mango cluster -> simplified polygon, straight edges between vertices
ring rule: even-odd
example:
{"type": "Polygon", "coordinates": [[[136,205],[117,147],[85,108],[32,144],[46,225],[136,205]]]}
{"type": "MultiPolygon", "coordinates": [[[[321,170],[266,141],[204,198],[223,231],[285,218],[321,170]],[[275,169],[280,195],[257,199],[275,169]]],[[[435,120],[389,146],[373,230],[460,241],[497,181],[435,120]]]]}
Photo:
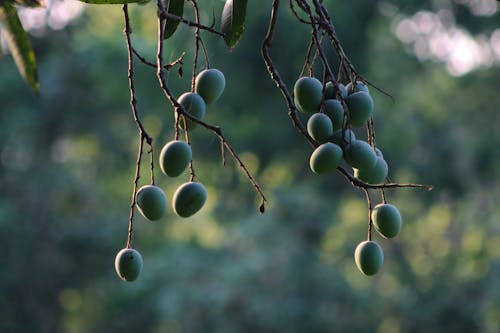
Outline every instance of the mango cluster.
{"type": "MultiPolygon", "coordinates": [[[[383,184],[386,180],[388,173],[388,165],[380,149],[371,145],[366,141],[357,138],[353,130],[367,125],[374,112],[374,102],[366,84],[360,81],[350,82],[346,85],[329,81],[325,84],[313,77],[301,77],[294,84],[294,100],[297,110],[309,116],[307,123],[307,132],[317,144],[309,159],[310,169],[317,174],[326,174],[334,171],[344,162],[351,167],[354,177],[368,184],[383,184]]],[[[400,214],[395,206],[384,203],[378,205],[372,210],[371,217],[372,222],[378,232],[385,238],[395,237],[400,231],[402,223],[400,214]]],[[[373,275],[381,268],[383,261],[383,252],[380,246],[370,239],[358,245],[355,252],[355,262],[360,271],[367,275],[373,275]]]]}
{"type": "Polygon", "coordinates": [[[343,160],[352,167],[354,176],[367,183],[374,184],[384,183],[388,173],[388,166],[380,149],[371,146],[368,142],[358,139],[352,129],[365,126],[372,115],[374,110],[374,103],[367,86],[358,80],[355,84],[349,83],[345,86],[340,83],[336,86],[330,81],[324,85],[317,79],[313,77],[302,77],[296,81],[294,88],[294,98],[296,106],[299,111],[310,115],[307,124],[307,132],[319,145],[311,154],[309,162],[311,170],[317,174],[321,174],[335,171],[343,160]]]}
{"type": "MultiPolygon", "coordinates": [[[[223,73],[216,69],[207,69],[200,72],[195,79],[195,92],[185,92],[178,98],[178,102],[183,106],[186,112],[200,120],[204,118],[207,104],[213,103],[221,96],[225,87],[225,79],[223,73]]],[[[158,160],[160,168],[163,174],[169,177],[177,177],[184,173],[192,161],[192,151],[190,143],[180,140],[171,140],[162,147],[158,160]]],[[[172,207],[175,214],[180,217],[187,218],[197,213],[204,205],[207,199],[207,191],[202,183],[191,180],[179,186],[172,197],[172,207]]],[[[152,221],[159,220],[166,216],[168,205],[167,197],[161,188],[153,184],[143,186],[136,192],[136,204],[138,210],[145,219],[152,221]]],[[[134,248],[124,248],[117,253],[115,260],[115,269],[119,277],[125,281],[135,281],[142,270],[143,262],[141,254],[134,248]]],[[[180,128],[188,131],[196,128],[196,123],[183,115],[179,121],[180,128]]]]}

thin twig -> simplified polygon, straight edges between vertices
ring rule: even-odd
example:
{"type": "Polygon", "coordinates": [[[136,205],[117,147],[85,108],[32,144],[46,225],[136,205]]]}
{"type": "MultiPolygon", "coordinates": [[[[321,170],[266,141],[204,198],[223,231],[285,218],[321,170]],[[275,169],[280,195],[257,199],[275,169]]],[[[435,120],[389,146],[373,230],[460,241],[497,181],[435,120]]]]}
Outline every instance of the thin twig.
{"type": "Polygon", "coordinates": [[[291,119],[293,124],[297,129],[308,141],[311,146],[315,148],[316,142],[309,134],[298,118],[297,114],[297,110],[292,97],[285,83],[282,79],[270,56],[270,49],[271,47],[275,29],[279,7],[279,0],[273,0],[271,15],[267,32],[261,46],[261,53],[265,63],[268,72],[285,99],[289,110],[288,114],[291,119]]]}
{"type": "MultiPolygon", "coordinates": [[[[193,64],[193,70],[191,84],[191,91],[194,92],[195,88],[195,81],[197,73],[198,61],[199,54],[200,50],[200,45],[202,51],[204,55],[206,68],[210,67],[209,66],[208,54],[202,39],[201,40],[200,28],[197,26],[195,29],[195,50],[193,64]]],[[[195,15],[195,21],[198,25],[200,21],[199,9],[197,3],[195,0],[191,0],[194,9],[195,15]]]]}
{"type": "Polygon", "coordinates": [[[143,150],[144,138],[140,137],[138,150],[137,154],[135,174],[133,182],[133,192],[130,204],[130,210],[128,226],[128,233],[126,247],[130,248],[132,247],[133,227],[134,214],[135,210],[137,190],[138,188],[138,184],[140,177],[140,168],[143,150]]]}
{"type": "Polygon", "coordinates": [[[372,239],[372,227],[373,223],[372,216],[372,205],[370,196],[368,190],[365,188],[363,188],[365,195],[368,207],[368,232],[367,237],[368,241],[371,241],[372,239]]]}

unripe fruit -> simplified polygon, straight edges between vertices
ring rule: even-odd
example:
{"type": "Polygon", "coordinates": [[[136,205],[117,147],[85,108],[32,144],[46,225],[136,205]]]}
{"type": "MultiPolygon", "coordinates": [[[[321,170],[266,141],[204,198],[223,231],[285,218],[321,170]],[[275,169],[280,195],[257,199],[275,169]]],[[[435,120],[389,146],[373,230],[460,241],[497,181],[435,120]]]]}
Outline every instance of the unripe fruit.
{"type": "MultiPolygon", "coordinates": [[[[334,85],[333,82],[329,81],[325,84],[325,91],[324,93],[325,99],[335,99],[338,97],[336,93],[337,90],[334,85]]],[[[342,99],[344,99],[347,97],[348,93],[346,88],[343,84],[339,83],[338,84],[339,89],[342,99]]]]}
{"type": "Polygon", "coordinates": [[[201,96],[204,100],[206,104],[210,104],[216,101],[222,94],[224,90],[225,86],[225,78],[222,72],[216,69],[205,69],[199,73],[196,77],[195,82],[195,92],[201,96]]]}
{"type": "Polygon", "coordinates": [[[355,262],[359,270],[364,274],[369,276],[375,274],[379,271],[383,264],[384,257],[382,249],[376,242],[372,241],[365,241],[358,244],[356,248],[354,256],[355,258],[355,262]]]}
{"type": "Polygon", "coordinates": [[[377,231],[383,236],[387,238],[392,238],[399,234],[402,224],[402,219],[400,213],[397,208],[393,205],[389,204],[377,204],[372,211],[371,215],[373,223],[377,231]]]}
{"type": "Polygon", "coordinates": [[[354,169],[354,176],[367,183],[372,184],[380,184],[384,182],[387,176],[388,172],[388,166],[383,158],[377,157],[377,160],[375,164],[372,168],[364,169],[354,169]]]}
{"type": "MultiPolygon", "coordinates": [[[[183,94],[179,97],[178,101],[184,108],[188,113],[201,120],[204,116],[206,111],[206,104],[202,97],[195,93],[188,92],[183,94]]],[[[191,129],[195,128],[196,124],[192,121],[181,117],[180,124],[183,129],[191,129]],[[187,127],[186,124],[186,119],[187,121],[187,127]]]]}
{"type": "Polygon", "coordinates": [[[303,109],[299,103],[296,96],[294,98],[294,103],[296,107],[296,109],[300,112],[305,113],[309,113],[303,109]]]}
{"type": "Polygon", "coordinates": [[[294,97],[299,111],[306,113],[312,113],[318,111],[323,97],[322,87],[322,83],[314,77],[300,77],[296,82],[294,86],[294,97]]]}
{"type": "Polygon", "coordinates": [[[331,142],[332,142],[338,145],[343,149],[345,149],[346,145],[347,145],[356,141],[356,137],[353,131],[349,129],[345,129],[343,137],[342,134],[342,130],[340,130],[334,133],[331,138],[331,142]]]}
{"type": "Polygon", "coordinates": [[[374,149],[377,156],[381,158],[383,158],[383,154],[381,150],[377,147],[374,148],[374,149]]]}
{"type": "Polygon", "coordinates": [[[159,164],[162,171],[165,175],[172,177],[177,177],[185,170],[192,158],[192,152],[191,148],[189,144],[183,141],[178,140],[174,140],[167,143],[162,149],[160,153],[159,160],[159,164]]]}
{"type": "Polygon", "coordinates": [[[314,113],[309,119],[307,123],[307,130],[310,136],[319,143],[323,143],[327,141],[332,136],[333,132],[333,125],[331,120],[326,114],[322,113],[314,113]]]}
{"type": "Polygon", "coordinates": [[[340,164],[342,160],[342,149],[337,145],[333,143],[328,142],[321,145],[315,149],[311,155],[310,160],[310,167],[313,172],[320,174],[334,171],[340,164]]]}
{"type": "Polygon", "coordinates": [[[344,158],[347,163],[354,168],[361,169],[372,169],[377,161],[377,157],[374,151],[370,145],[364,141],[360,140],[357,140],[345,146],[344,153],[344,158]]]}
{"type": "Polygon", "coordinates": [[[361,81],[356,81],[354,88],[353,87],[352,83],[350,82],[345,86],[348,95],[352,94],[352,93],[361,91],[364,92],[369,93],[369,89],[368,86],[361,81]]]}
{"type": "Polygon", "coordinates": [[[143,264],[143,260],[141,254],[137,250],[130,248],[124,248],[118,252],[115,258],[115,269],[118,275],[122,280],[130,282],[137,279],[142,270],[143,264]]]}
{"type": "Polygon", "coordinates": [[[180,186],[176,191],[173,196],[172,205],[175,213],[179,216],[185,218],[189,217],[198,212],[203,206],[206,201],[207,197],[207,192],[205,188],[201,183],[197,182],[187,182],[180,186]]]}
{"type": "Polygon", "coordinates": [[[153,185],[145,185],[140,188],[137,192],[136,199],[137,206],[140,213],[147,219],[153,221],[158,220],[163,217],[166,213],[168,204],[166,196],[164,192],[160,187],[153,185]]]}
{"type": "Polygon", "coordinates": [[[364,125],[371,116],[373,112],[374,108],[374,104],[373,100],[369,94],[365,92],[355,92],[348,96],[345,100],[349,113],[351,126],[356,128],[364,126],[364,125]]]}
{"type": "Polygon", "coordinates": [[[344,117],[344,111],[341,102],[335,99],[327,99],[324,103],[323,112],[331,119],[333,126],[333,130],[334,132],[341,129],[343,125],[344,117]]]}

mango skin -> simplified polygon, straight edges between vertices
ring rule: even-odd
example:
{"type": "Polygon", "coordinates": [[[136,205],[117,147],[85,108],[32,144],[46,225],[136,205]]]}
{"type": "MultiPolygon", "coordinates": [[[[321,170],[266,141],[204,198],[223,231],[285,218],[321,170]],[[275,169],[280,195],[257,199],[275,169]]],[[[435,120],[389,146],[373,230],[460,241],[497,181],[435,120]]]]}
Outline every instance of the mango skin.
{"type": "Polygon", "coordinates": [[[350,82],[345,86],[347,94],[348,95],[352,94],[352,93],[361,91],[369,94],[369,89],[367,85],[361,81],[356,81],[356,82],[353,88],[353,84],[350,82]]]}
{"type": "Polygon", "coordinates": [[[207,197],[207,192],[205,188],[202,183],[196,182],[188,182],[183,184],[178,188],[174,194],[172,201],[172,205],[175,213],[180,217],[186,218],[191,216],[198,212],[202,208],[206,201],[207,197]]]}
{"type": "Polygon", "coordinates": [[[305,113],[313,113],[318,111],[322,101],[323,97],[323,86],[321,82],[317,79],[313,77],[300,77],[296,82],[294,86],[294,99],[298,110],[305,113]]]}
{"type": "Polygon", "coordinates": [[[350,123],[352,127],[358,128],[364,126],[373,113],[374,107],[374,103],[372,98],[369,94],[365,92],[359,91],[360,92],[355,92],[348,96],[345,100],[346,104],[348,108],[349,116],[350,123]]]}
{"type": "MultiPolygon", "coordinates": [[[[338,96],[337,96],[336,92],[337,90],[334,85],[332,81],[328,81],[325,85],[324,90],[324,98],[327,99],[337,99],[338,96]]],[[[348,95],[347,89],[346,88],[342,83],[338,83],[338,85],[340,93],[342,99],[345,99],[348,95]]]]}
{"type": "Polygon", "coordinates": [[[192,151],[191,146],[187,143],[183,141],[177,140],[173,140],[164,145],[160,153],[159,162],[160,168],[164,174],[170,177],[176,177],[183,173],[189,164],[192,158],[192,151]]]}
{"type": "Polygon", "coordinates": [[[372,148],[367,142],[361,140],[357,140],[345,146],[344,153],[344,158],[347,163],[354,168],[361,169],[370,169],[374,167],[377,161],[377,157],[374,150],[372,148]]]}
{"type": "Polygon", "coordinates": [[[377,156],[377,160],[375,164],[372,168],[364,169],[354,169],[354,176],[359,179],[367,183],[372,184],[379,184],[384,183],[388,173],[388,166],[386,162],[383,158],[377,156]]]}
{"type": "Polygon", "coordinates": [[[379,271],[383,264],[384,259],[384,255],[381,247],[376,242],[372,241],[365,241],[358,244],[355,250],[355,262],[359,270],[364,274],[368,276],[374,275],[379,271]]]}
{"type": "Polygon", "coordinates": [[[323,112],[331,119],[333,126],[333,130],[334,132],[339,130],[342,129],[344,120],[344,112],[342,104],[338,100],[334,99],[328,99],[324,101],[323,110],[323,112]]]}
{"type": "Polygon", "coordinates": [[[390,204],[379,204],[373,208],[371,215],[373,223],[376,229],[383,237],[388,238],[393,238],[398,235],[401,229],[402,225],[402,219],[399,211],[394,205],[390,204]]]}
{"type": "Polygon", "coordinates": [[[141,254],[137,250],[130,248],[122,248],[117,254],[115,258],[115,268],[116,272],[121,279],[125,281],[130,282],[135,281],[141,273],[143,266],[143,260],[141,254]]]}
{"type": "MultiPolygon", "coordinates": [[[[195,93],[187,92],[178,97],[178,102],[184,107],[185,111],[189,113],[195,117],[201,120],[203,119],[206,112],[206,104],[203,98],[199,95],[195,93]]],[[[190,120],[186,119],[185,120],[183,116],[180,120],[180,124],[181,128],[185,129],[190,130],[195,128],[197,124],[190,120]]]]}
{"type": "Polygon", "coordinates": [[[346,129],[344,132],[344,136],[342,136],[342,130],[339,130],[335,132],[332,136],[330,141],[338,145],[344,150],[347,145],[357,140],[354,132],[350,129],[346,129]]]}
{"type": "Polygon", "coordinates": [[[342,160],[342,149],[337,145],[333,143],[328,142],[321,145],[314,150],[310,157],[310,167],[313,172],[317,174],[321,174],[335,171],[340,164],[342,160]]]}
{"type": "Polygon", "coordinates": [[[216,69],[205,69],[199,73],[196,77],[195,82],[195,92],[201,96],[204,100],[206,104],[210,104],[214,102],[219,99],[223,92],[225,88],[226,82],[224,75],[220,70],[216,69]]]}
{"type": "Polygon", "coordinates": [[[147,219],[151,221],[155,221],[160,219],[166,215],[167,209],[168,204],[166,196],[164,192],[160,187],[153,185],[145,185],[140,188],[137,192],[136,199],[137,207],[140,213],[147,219]]]}
{"type": "Polygon", "coordinates": [[[333,132],[333,125],[331,120],[327,114],[321,113],[314,113],[309,119],[307,123],[307,130],[309,134],[313,139],[319,143],[325,143],[332,136],[333,132]]]}

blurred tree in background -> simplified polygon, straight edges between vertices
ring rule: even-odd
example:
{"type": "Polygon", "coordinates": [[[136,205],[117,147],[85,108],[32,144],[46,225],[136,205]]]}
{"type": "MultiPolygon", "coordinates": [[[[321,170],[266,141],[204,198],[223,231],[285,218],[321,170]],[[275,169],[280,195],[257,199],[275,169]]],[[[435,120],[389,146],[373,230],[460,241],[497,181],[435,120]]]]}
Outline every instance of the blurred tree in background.
{"type": "MultiPolygon", "coordinates": [[[[269,18],[270,5],[251,0],[248,6],[247,29],[239,46],[230,52],[219,38],[204,34],[213,66],[225,72],[227,85],[224,95],[207,113],[208,120],[220,125],[262,185],[270,203],[264,216],[257,213],[255,194],[232,161],[221,168],[219,142],[212,134],[202,130],[194,132],[193,147],[198,177],[206,183],[210,198],[204,210],[188,221],[182,221],[171,212],[165,221],[149,222],[137,216],[135,242],[145,258],[142,277],[132,284],[119,281],[113,267],[114,256],[125,238],[138,135],[130,111],[122,12],[118,6],[77,6],[71,1],[53,3],[52,12],[44,13],[42,22],[28,21],[39,64],[41,91],[37,98],[26,88],[9,57],[0,58],[0,251],[0,332],[463,332],[500,332],[500,210],[499,206],[500,118],[500,35],[498,3],[492,0],[400,1],[325,1],[344,47],[362,75],[394,96],[395,102],[375,92],[377,142],[383,149],[393,179],[435,184],[434,192],[404,189],[387,191],[388,198],[399,206],[404,222],[402,233],[394,242],[378,238],[387,256],[381,273],[371,279],[359,273],[353,261],[354,246],[366,235],[366,205],[362,192],[357,193],[339,176],[324,178],[313,175],[308,168],[309,147],[291,126],[283,100],[265,71],[259,49],[269,18]],[[65,5],[66,16],[57,14],[56,7],[65,5]]],[[[140,113],[159,147],[172,136],[172,108],[165,103],[153,69],[137,65],[137,96],[140,113]]],[[[282,11],[272,54],[289,86],[298,78],[309,36],[306,26],[297,25],[290,11],[282,11]]],[[[156,38],[155,4],[131,7],[134,42],[150,59],[154,59],[156,38]]],[[[185,49],[193,49],[191,28],[181,25],[174,37],[165,44],[167,60],[174,60],[185,49]]],[[[189,82],[171,71],[169,80],[176,95],[190,88],[189,82]]],[[[171,194],[180,182],[158,177],[157,183],[171,194]]],[[[206,2],[219,9],[221,2],[214,0],[206,2]]],[[[209,21],[211,12],[201,13],[209,21]]]]}

